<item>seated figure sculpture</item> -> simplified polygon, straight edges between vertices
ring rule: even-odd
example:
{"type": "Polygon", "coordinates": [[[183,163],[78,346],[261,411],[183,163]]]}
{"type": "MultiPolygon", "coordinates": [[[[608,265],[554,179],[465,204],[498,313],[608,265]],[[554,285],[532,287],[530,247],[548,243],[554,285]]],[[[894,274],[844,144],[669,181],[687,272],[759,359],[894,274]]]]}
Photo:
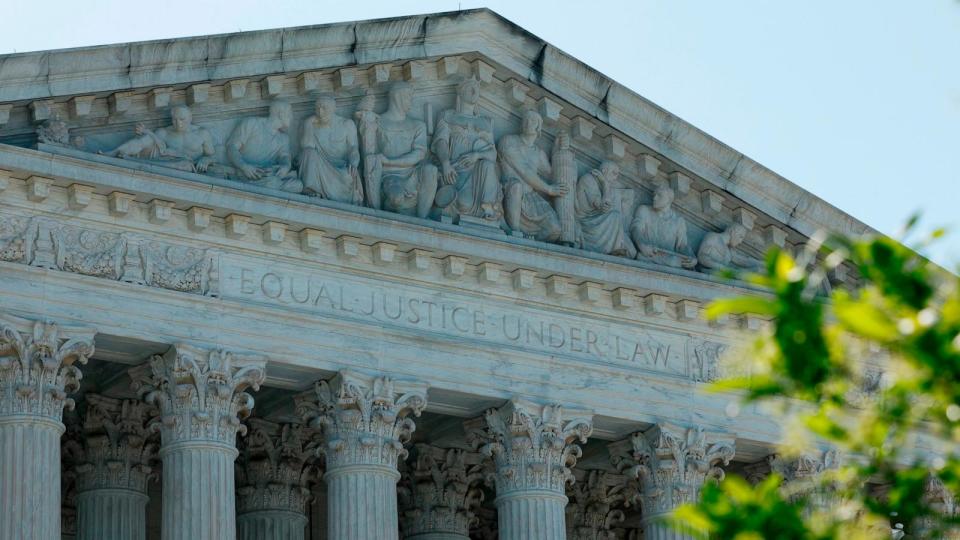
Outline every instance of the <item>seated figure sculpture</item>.
{"type": "Polygon", "coordinates": [[[304,121],[301,136],[301,151],[299,172],[305,193],[326,199],[353,204],[361,204],[363,200],[363,192],[359,171],[360,157],[357,130],[354,121],[337,115],[335,98],[331,95],[324,95],[316,100],[315,113],[304,121]]]}
{"type": "Polygon", "coordinates": [[[744,240],[748,231],[743,225],[733,224],[721,232],[708,232],[702,240],[697,253],[698,262],[701,267],[708,271],[716,271],[735,267],[745,269],[756,269],[760,266],[757,261],[737,252],[736,249],[744,240]]]}
{"type": "Polygon", "coordinates": [[[496,165],[497,156],[493,130],[493,119],[479,115],[480,82],[475,78],[470,78],[458,85],[456,108],[442,112],[433,140],[432,149],[441,164],[440,187],[436,202],[442,214],[452,217],[466,215],[499,221],[502,214],[501,207],[502,195],[496,165]]]}
{"type": "Polygon", "coordinates": [[[578,179],[575,202],[575,214],[577,219],[580,237],[580,243],[583,249],[606,254],[630,257],[636,256],[636,251],[626,235],[620,211],[613,208],[612,196],[614,183],[620,174],[620,167],[612,161],[604,161],[598,170],[593,170],[578,179]]]}
{"type": "Polygon", "coordinates": [[[558,215],[548,199],[563,196],[571,188],[562,182],[553,183],[548,179],[552,173],[552,168],[545,152],[536,145],[542,126],[542,118],[536,111],[527,111],[523,118],[522,133],[503,136],[498,145],[502,181],[504,188],[504,215],[507,226],[513,231],[519,231],[540,241],[553,242],[559,238],[561,231],[558,215]]]}
{"type": "Polygon", "coordinates": [[[691,254],[688,244],[685,219],[673,210],[674,192],[668,185],[660,184],[654,189],[653,205],[641,205],[637,209],[630,227],[630,233],[638,251],[636,259],[673,267],[694,269],[698,260],[691,254]]]}
{"type": "Polygon", "coordinates": [[[282,101],[275,101],[269,106],[269,116],[242,119],[236,126],[228,139],[226,147],[227,158],[235,170],[231,176],[236,179],[249,184],[287,192],[300,193],[303,189],[303,185],[292,168],[292,159],[288,132],[292,119],[292,109],[289,103],[282,101]]]}
{"type": "Polygon", "coordinates": [[[140,159],[155,162],[160,165],[188,172],[206,173],[214,161],[215,148],[213,138],[209,131],[202,127],[192,124],[192,113],[187,106],[176,106],[171,109],[171,126],[153,131],[148,129],[140,122],[135,127],[136,137],[125,142],[113,150],[103,153],[113,157],[140,159]]]}
{"type": "Polygon", "coordinates": [[[363,151],[365,190],[370,207],[426,218],[431,210],[437,190],[437,167],[428,161],[427,124],[409,116],[413,97],[413,88],[407,83],[396,83],[388,93],[388,110],[378,115],[372,112],[372,98],[363,104],[357,114],[359,120],[361,145],[363,151]]]}

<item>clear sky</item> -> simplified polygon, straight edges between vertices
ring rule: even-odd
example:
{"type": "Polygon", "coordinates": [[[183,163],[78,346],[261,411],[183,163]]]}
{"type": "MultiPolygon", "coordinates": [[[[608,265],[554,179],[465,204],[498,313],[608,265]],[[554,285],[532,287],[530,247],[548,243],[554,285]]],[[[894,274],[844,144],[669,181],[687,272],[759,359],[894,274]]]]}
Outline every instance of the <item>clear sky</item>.
{"type": "Polygon", "coordinates": [[[0,53],[48,49],[365,19],[481,7],[488,7],[884,233],[894,234],[910,213],[921,209],[927,227],[950,225],[954,233],[931,253],[936,261],[954,268],[960,261],[960,5],[958,0],[752,0],[512,1],[252,0],[211,1],[195,0],[4,0],[7,25],[0,32],[0,53]]]}

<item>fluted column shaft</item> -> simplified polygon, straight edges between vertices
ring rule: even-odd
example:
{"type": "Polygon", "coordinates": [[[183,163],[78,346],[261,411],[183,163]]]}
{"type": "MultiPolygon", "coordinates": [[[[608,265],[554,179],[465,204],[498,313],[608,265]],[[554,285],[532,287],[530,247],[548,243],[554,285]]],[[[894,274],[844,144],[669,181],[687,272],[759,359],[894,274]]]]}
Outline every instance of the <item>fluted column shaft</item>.
{"type": "Polygon", "coordinates": [[[310,427],[321,430],[324,444],[321,450],[326,458],[326,471],[324,478],[327,485],[328,517],[328,540],[359,540],[374,539],[394,540],[399,538],[397,483],[400,477],[397,467],[398,460],[408,456],[404,445],[416,427],[411,416],[418,416],[426,405],[426,384],[409,381],[394,381],[388,378],[371,376],[344,370],[330,381],[319,381],[314,391],[297,397],[297,410],[310,427]]]}
{"type": "Polygon", "coordinates": [[[201,441],[180,443],[170,448],[162,448],[161,453],[163,468],[163,501],[161,533],[163,540],[183,540],[192,539],[231,540],[236,538],[234,462],[237,456],[237,449],[228,446],[201,441]]]}
{"type": "Polygon", "coordinates": [[[669,515],[662,515],[655,519],[644,520],[641,526],[644,540],[694,540],[698,537],[689,532],[673,528],[661,520],[669,515]]]}
{"type": "Polygon", "coordinates": [[[567,496],[546,490],[541,491],[529,490],[498,496],[495,502],[498,514],[499,538],[503,540],[561,540],[566,538],[565,508],[567,503],[567,496]]]}
{"type": "Polygon", "coordinates": [[[154,357],[147,363],[129,371],[135,389],[150,403],[160,410],[160,420],[163,499],[161,525],[161,540],[235,540],[237,536],[234,463],[237,457],[236,438],[238,432],[246,432],[239,420],[250,414],[254,398],[244,391],[248,388],[257,389],[265,377],[265,357],[236,354],[221,350],[204,350],[185,345],[178,345],[165,355],[154,357]]]}
{"type": "Polygon", "coordinates": [[[66,396],[77,389],[82,375],[76,365],[85,363],[94,350],[93,343],[94,331],[87,329],[61,327],[53,323],[33,321],[12,317],[0,317],[0,441],[0,537],[4,540],[61,540],[61,437],[65,430],[62,419],[64,407],[73,408],[74,402],[66,396]]]}
{"type": "Polygon", "coordinates": [[[392,540],[399,539],[396,485],[400,475],[395,468],[371,465],[372,466],[347,466],[328,471],[325,476],[327,486],[328,532],[330,540],[359,540],[369,538],[392,540]]]}
{"type": "Polygon", "coordinates": [[[60,540],[60,492],[61,478],[60,455],[60,437],[64,430],[63,424],[46,418],[21,415],[0,416],[0,538],[14,540],[60,540]]]}
{"type": "Polygon", "coordinates": [[[404,537],[404,540],[470,540],[470,536],[457,533],[443,531],[441,532],[428,532],[410,535],[404,537]]]}
{"type": "Polygon", "coordinates": [[[107,539],[142,540],[146,539],[146,508],[149,498],[146,494],[137,491],[125,489],[98,489],[77,494],[77,540],[98,540],[107,539]]]}
{"type": "Polygon", "coordinates": [[[301,513],[272,510],[264,510],[242,514],[237,517],[237,540],[304,540],[307,523],[307,517],[301,513]]]}
{"type": "Polygon", "coordinates": [[[483,417],[468,421],[464,425],[468,441],[483,454],[492,458],[496,473],[494,477],[497,495],[498,529],[499,538],[507,540],[565,540],[567,536],[565,512],[567,500],[565,487],[576,480],[571,470],[580,454],[578,443],[584,443],[592,432],[592,412],[565,408],[558,405],[542,405],[515,398],[501,408],[488,410],[483,417]]]}

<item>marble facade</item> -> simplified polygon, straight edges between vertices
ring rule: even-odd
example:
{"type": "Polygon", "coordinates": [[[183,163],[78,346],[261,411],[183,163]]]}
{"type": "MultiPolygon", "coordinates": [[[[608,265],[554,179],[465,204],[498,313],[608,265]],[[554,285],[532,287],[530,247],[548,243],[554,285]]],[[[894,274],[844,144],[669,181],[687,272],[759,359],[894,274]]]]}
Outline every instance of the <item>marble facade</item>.
{"type": "MultiPolygon", "coordinates": [[[[779,439],[779,422],[761,409],[725,414],[730,397],[702,392],[703,385],[723,375],[765,321],[748,314],[708,324],[701,318],[702,305],[716,298],[755,291],[747,283],[718,276],[718,270],[752,267],[770,245],[799,250],[819,228],[852,234],[868,231],[864,225],[486,9],[454,13],[58,51],[0,56],[0,337],[0,539],[58,539],[542,539],[687,538],[659,520],[727,469],[765,461],[779,439]]],[[[852,271],[835,275],[836,286],[857,278],[852,271]]]]}

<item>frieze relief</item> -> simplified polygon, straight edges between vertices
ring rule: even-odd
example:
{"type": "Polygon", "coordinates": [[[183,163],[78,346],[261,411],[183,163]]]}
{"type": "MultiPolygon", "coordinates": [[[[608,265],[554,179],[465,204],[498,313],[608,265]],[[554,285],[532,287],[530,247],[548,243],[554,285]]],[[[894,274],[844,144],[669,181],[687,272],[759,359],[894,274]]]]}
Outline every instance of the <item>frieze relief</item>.
{"type": "Polygon", "coordinates": [[[261,95],[256,110],[249,108],[218,112],[209,105],[171,102],[168,110],[148,121],[122,123],[111,132],[81,124],[72,128],[57,113],[37,128],[43,150],[82,149],[81,155],[98,154],[121,166],[145,163],[186,173],[198,181],[208,176],[281,193],[291,193],[438,221],[449,222],[613,256],[640,260],[653,265],[711,273],[724,269],[755,269],[759,263],[741,249],[753,226],[753,217],[723,217],[723,199],[713,192],[701,215],[679,210],[674,201],[690,193],[690,178],[675,172],[669,178],[659,171],[660,159],[645,154],[638,160],[625,152],[626,142],[611,135],[598,153],[590,126],[562,121],[560,115],[519,94],[504,95],[498,80],[483,81],[461,71],[440,81],[373,81],[330,92],[318,82],[294,97],[278,93],[261,95]],[[194,116],[203,113],[201,123],[194,116]]]}
{"type": "Polygon", "coordinates": [[[34,266],[112,280],[118,280],[182,292],[211,296],[218,295],[219,285],[218,259],[215,250],[194,248],[149,240],[136,234],[103,231],[63,224],[48,218],[9,216],[0,216],[0,261],[28,264],[34,266]]]}

